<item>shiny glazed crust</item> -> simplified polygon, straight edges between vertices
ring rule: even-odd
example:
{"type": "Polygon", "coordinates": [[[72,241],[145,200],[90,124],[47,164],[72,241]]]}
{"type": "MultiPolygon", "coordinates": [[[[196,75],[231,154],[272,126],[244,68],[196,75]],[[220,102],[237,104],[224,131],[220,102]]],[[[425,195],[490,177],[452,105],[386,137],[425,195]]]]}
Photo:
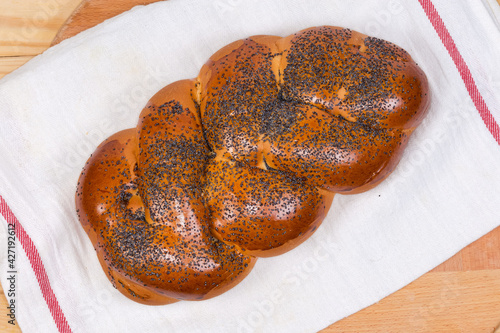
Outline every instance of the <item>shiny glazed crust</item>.
{"type": "Polygon", "coordinates": [[[343,28],[325,26],[307,29],[284,38],[273,36],[255,36],[232,43],[215,53],[203,67],[196,79],[173,82],[153,96],[140,115],[137,127],[114,134],[100,145],[88,161],[80,177],[76,197],[77,213],[95,248],[103,269],[115,287],[130,299],[146,304],[166,304],[181,300],[201,300],[216,296],[235,286],[250,272],[258,257],[269,257],[287,252],[307,239],[319,226],[328,212],[335,193],[359,193],[374,187],[389,175],[397,164],[412,132],[425,116],[429,101],[426,76],[405,51],[393,44],[343,28]]]}

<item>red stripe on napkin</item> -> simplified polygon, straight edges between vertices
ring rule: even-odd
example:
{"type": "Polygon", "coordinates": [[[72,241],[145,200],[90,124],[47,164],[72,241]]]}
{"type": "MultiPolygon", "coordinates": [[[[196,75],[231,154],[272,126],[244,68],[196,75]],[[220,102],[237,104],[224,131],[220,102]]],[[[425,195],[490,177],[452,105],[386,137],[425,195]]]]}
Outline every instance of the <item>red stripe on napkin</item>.
{"type": "Polygon", "coordinates": [[[420,3],[427,16],[441,40],[455,64],[470,96],[475,106],[487,128],[499,145],[500,145],[500,128],[487,106],[483,98],[478,89],[470,71],[464,59],[458,50],[454,41],[431,0],[419,0],[420,3]]]}
{"type": "Polygon", "coordinates": [[[16,237],[23,248],[34,272],[44,299],[54,320],[59,332],[66,333],[71,332],[71,329],[52,289],[45,269],[43,263],[37,250],[31,239],[22,226],[4,199],[0,195],[0,213],[8,223],[14,227],[16,237]]]}

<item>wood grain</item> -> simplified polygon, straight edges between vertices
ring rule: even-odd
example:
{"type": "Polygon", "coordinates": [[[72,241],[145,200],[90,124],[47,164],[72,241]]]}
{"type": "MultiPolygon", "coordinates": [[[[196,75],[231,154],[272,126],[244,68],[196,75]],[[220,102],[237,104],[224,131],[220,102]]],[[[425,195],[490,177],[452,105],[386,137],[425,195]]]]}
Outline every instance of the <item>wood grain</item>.
{"type": "Polygon", "coordinates": [[[0,78],[1,78],[7,74],[20,67],[33,58],[33,56],[12,56],[8,57],[0,57],[0,78]]]}
{"type": "Polygon", "coordinates": [[[441,272],[436,272],[424,275],[409,285],[374,305],[332,325],[322,333],[344,332],[349,333],[402,332],[457,332],[478,333],[493,332],[500,322],[500,270],[475,270],[477,271],[441,272]]]}
{"type": "MultiPolygon", "coordinates": [[[[500,333],[500,243],[500,227],[493,231],[467,247],[445,262],[407,286],[377,303],[342,320],[321,331],[322,333],[353,332],[443,332],[500,333]]],[[[0,78],[14,70],[50,46],[93,26],[136,5],[159,1],[155,0],[88,0],[81,2],[77,0],[25,0],[0,2],[0,78]]],[[[8,324],[6,318],[7,302],[2,291],[0,299],[0,332],[16,333],[20,332],[19,327],[8,324]]]]}
{"type": "Polygon", "coordinates": [[[58,44],[63,40],[73,36],[82,31],[92,27],[108,19],[124,12],[138,5],[144,5],[160,1],[161,0],[121,0],[117,1],[101,0],[84,0],[75,11],[68,19],[53,40],[52,45],[58,44]]]}
{"type": "Polygon", "coordinates": [[[0,57],[9,56],[33,56],[41,53],[47,49],[63,24],[78,5],[80,1],[74,0],[24,0],[22,1],[0,1],[0,57]]]}
{"type": "Polygon", "coordinates": [[[11,312],[7,309],[8,303],[8,302],[4,294],[4,291],[1,284],[0,285],[0,308],[2,309],[0,312],[0,332],[11,333],[20,333],[21,331],[18,325],[17,321],[14,321],[14,325],[13,325],[9,323],[10,317],[7,315],[11,312]]]}

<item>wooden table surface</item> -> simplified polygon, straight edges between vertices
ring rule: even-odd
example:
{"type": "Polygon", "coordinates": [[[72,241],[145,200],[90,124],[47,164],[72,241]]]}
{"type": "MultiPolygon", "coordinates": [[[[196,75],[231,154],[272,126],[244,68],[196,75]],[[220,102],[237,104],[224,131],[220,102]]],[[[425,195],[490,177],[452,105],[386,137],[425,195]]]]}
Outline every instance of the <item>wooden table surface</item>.
{"type": "MultiPolygon", "coordinates": [[[[322,333],[347,332],[482,332],[500,332],[500,229],[499,227],[477,241],[465,248],[447,261],[421,277],[409,285],[375,304],[338,322],[323,330],[322,333]]],[[[81,0],[25,0],[21,1],[0,1],[0,78],[11,72],[48,48],[54,41],[59,30],[64,26],[63,35],[59,34],[58,40],[95,24],[107,17],[113,16],[137,3],[153,2],[158,0],[93,0],[80,3],[81,0]],[[65,22],[78,7],[80,13],[66,24],[65,22]]],[[[20,332],[19,326],[7,324],[7,301],[1,291],[0,302],[0,332],[20,332]]]]}

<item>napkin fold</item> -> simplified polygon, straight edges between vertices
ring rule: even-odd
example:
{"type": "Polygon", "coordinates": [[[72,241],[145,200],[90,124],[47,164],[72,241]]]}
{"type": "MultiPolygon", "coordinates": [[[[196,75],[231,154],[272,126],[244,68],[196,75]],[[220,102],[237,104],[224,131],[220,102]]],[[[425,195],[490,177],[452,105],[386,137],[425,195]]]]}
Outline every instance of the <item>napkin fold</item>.
{"type": "Polygon", "coordinates": [[[14,300],[16,319],[24,332],[315,332],[393,293],[445,260],[473,241],[500,225],[498,210],[500,206],[500,133],[498,129],[500,107],[500,36],[497,4],[492,0],[479,2],[434,0],[406,1],[359,0],[355,1],[323,0],[263,1],[219,0],[215,1],[171,0],[134,9],[53,47],[0,81],[0,261],[1,281],[8,300],[14,300]],[[221,296],[202,302],[181,302],[165,306],[149,307],[130,301],[113,288],[102,271],[90,241],[78,222],[75,211],[74,197],[78,176],[87,158],[102,140],[119,130],[135,126],[140,110],[154,93],[172,81],[194,77],[211,54],[232,41],[256,34],[288,35],[304,28],[318,25],[333,25],[345,27],[391,41],[407,50],[428,76],[432,97],[431,108],[422,125],[415,131],[399,166],[387,180],[369,192],[347,196],[337,195],[327,217],[317,232],[301,246],[282,256],[259,260],[251,274],[239,285],[221,296]],[[7,295],[14,275],[15,297],[7,295]],[[15,247],[8,241],[15,227],[15,247]],[[16,258],[9,257],[9,245],[16,258]]]}

